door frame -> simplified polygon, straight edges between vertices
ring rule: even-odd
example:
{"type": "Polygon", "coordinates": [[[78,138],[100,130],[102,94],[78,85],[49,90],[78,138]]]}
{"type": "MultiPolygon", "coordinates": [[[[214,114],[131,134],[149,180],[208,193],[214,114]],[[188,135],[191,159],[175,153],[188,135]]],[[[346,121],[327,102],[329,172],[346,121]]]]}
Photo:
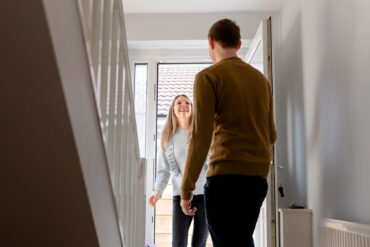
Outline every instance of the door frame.
{"type": "MultiPolygon", "coordinates": [[[[148,64],[147,106],[146,152],[147,165],[146,182],[146,200],[147,202],[154,188],[154,183],[156,155],[156,137],[157,121],[156,117],[157,97],[157,85],[158,63],[203,63],[212,62],[208,56],[197,56],[194,58],[187,56],[161,56],[157,55],[149,56],[142,56],[141,54],[129,58],[132,80],[134,79],[134,65],[138,63],[143,63],[148,64]]],[[[277,186],[276,182],[277,178],[271,178],[275,180],[272,183],[274,187],[269,194],[274,199],[273,212],[270,219],[274,219],[275,229],[271,228],[269,233],[274,233],[275,239],[269,238],[271,241],[268,242],[267,247],[273,247],[278,246],[279,237],[278,232],[277,203],[277,195],[276,190],[277,186]]],[[[145,241],[149,243],[154,242],[155,233],[154,226],[154,221],[155,213],[154,208],[149,207],[147,203],[146,207],[145,234],[145,241]]],[[[275,52],[275,48],[278,44],[279,38],[279,22],[276,21],[279,19],[279,13],[273,15],[273,20],[269,18],[270,26],[272,24],[274,32],[271,34],[274,39],[274,43],[269,47],[271,64],[275,65],[272,59],[275,52]]],[[[276,152],[274,152],[274,162],[271,170],[275,175],[277,174],[276,170],[277,164],[276,152]]],[[[272,89],[274,93],[275,86],[273,82],[274,66],[271,67],[269,78],[272,82],[272,89]]]]}
{"type": "MultiPolygon", "coordinates": [[[[278,246],[279,236],[279,228],[278,230],[279,223],[277,215],[278,215],[278,211],[277,204],[278,200],[277,195],[277,184],[276,157],[275,148],[273,145],[273,159],[271,162],[271,166],[268,178],[269,189],[266,198],[266,231],[267,235],[266,240],[266,247],[273,247],[278,246]]],[[[272,95],[274,96],[273,62],[272,58],[273,54],[272,33],[272,17],[262,20],[256,32],[253,40],[251,44],[252,49],[249,49],[244,59],[249,63],[254,55],[258,47],[262,41],[263,57],[264,55],[263,63],[264,67],[263,72],[270,82],[271,84],[272,95]]],[[[275,108],[274,110],[274,116],[275,114],[275,108]]]]}
{"type": "MultiPolygon", "coordinates": [[[[147,165],[145,189],[146,187],[146,201],[148,201],[154,189],[155,177],[156,161],[157,117],[157,105],[158,83],[158,68],[159,64],[179,64],[202,63],[210,63],[211,61],[209,57],[199,57],[192,59],[188,57],[176,56],[170,57],[157,56],[153,57],[132,57],[130,60],[130,64],[132,80],[134,80],[134,72],[135,64],[148,64],[147,95],[147,108],[146,149],[146,155],[147,165]]],[[[146,207],[145,226],[145,241],[148,243],[154,243],[155,239],[155,208],[150,207],[147,203],[146,207]]]]}

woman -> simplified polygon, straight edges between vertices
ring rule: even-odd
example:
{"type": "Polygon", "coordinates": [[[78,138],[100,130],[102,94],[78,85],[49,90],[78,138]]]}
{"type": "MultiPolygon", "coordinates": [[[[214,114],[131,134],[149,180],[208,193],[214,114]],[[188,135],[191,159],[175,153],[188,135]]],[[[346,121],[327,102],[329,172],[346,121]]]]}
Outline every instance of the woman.
{"type": "Polygon", "coordinates": [[[159,157],[159,162],[156,177],[155,191],[149,200],[149,204],[154,207],[160,198],[168,183],[170,177],[172,174],[173,196],[173,210],[172,233],[172,247],[187,247],[188,231],[192,220],[194,217],[194,226],[192,240],[192,247],[205,247],[208,235],[208,231],[204,207],[204,195],[203,188],[206,181],[206,166],[204,166],[196,184],[196,188],[193,192],[194,196],[192,202],[192,206],[197,210],[194,216],[187,216],[182,212],[180,204],[181,199],[180,196],[182,177],[185,166],[188,148],[188,141],[190,125],[192,117],[192,103],[186,95],[177,95],[174,99],[170,107],[166,123],[162,131],[161,140],[161,147],[162,151],[159,157]]]}

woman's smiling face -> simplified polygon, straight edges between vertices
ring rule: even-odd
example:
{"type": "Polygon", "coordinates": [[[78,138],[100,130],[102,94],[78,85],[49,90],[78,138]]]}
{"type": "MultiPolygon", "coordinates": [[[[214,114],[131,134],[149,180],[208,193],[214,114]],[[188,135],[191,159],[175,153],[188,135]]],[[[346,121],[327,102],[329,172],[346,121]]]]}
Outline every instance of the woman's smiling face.
{"type": "Polygon", "coordinates": [[[181,117],[179,116],[184,116],[189,117],[191,114],[192,109],[191,108],[191,104],[190,100],[186,97],[182,96],[180,96],[175,100],[174,105],[174,113],[177,118],[181,117]]]}

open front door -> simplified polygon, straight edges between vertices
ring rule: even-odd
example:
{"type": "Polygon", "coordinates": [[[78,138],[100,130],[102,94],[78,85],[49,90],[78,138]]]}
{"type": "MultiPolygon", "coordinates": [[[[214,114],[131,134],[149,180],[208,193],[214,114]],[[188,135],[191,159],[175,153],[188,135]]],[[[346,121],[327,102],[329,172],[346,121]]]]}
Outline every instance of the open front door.
{"type": "MultiPolygon", "coordinates": [[[[275,175],[275,169],[274,160],[272,160],[271,167],[268,179],[269,188],[266,199],[262,206],[254,235],[255,245],[257,247],[272,247],[276,246],[276,218],[275,175]]],[[[245,58],[245,61],[262,72],[269,80],[273,89],[272,67],[271,22],[271,17],[266,20],[263,20],[260,24],[252,41],[245,58]]]]}

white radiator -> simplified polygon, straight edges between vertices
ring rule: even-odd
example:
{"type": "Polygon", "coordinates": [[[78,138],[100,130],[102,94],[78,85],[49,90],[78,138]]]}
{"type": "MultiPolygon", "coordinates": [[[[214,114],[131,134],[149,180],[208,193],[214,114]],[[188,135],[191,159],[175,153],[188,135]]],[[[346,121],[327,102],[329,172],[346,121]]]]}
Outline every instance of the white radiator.
{"type": "Polygon", "coordinates": [[[370,247],[370,225],[367,225],[350,222],[328,219],[324,219],[320,222],[319,229],[319,246],[322,247],[370,247]]]}

